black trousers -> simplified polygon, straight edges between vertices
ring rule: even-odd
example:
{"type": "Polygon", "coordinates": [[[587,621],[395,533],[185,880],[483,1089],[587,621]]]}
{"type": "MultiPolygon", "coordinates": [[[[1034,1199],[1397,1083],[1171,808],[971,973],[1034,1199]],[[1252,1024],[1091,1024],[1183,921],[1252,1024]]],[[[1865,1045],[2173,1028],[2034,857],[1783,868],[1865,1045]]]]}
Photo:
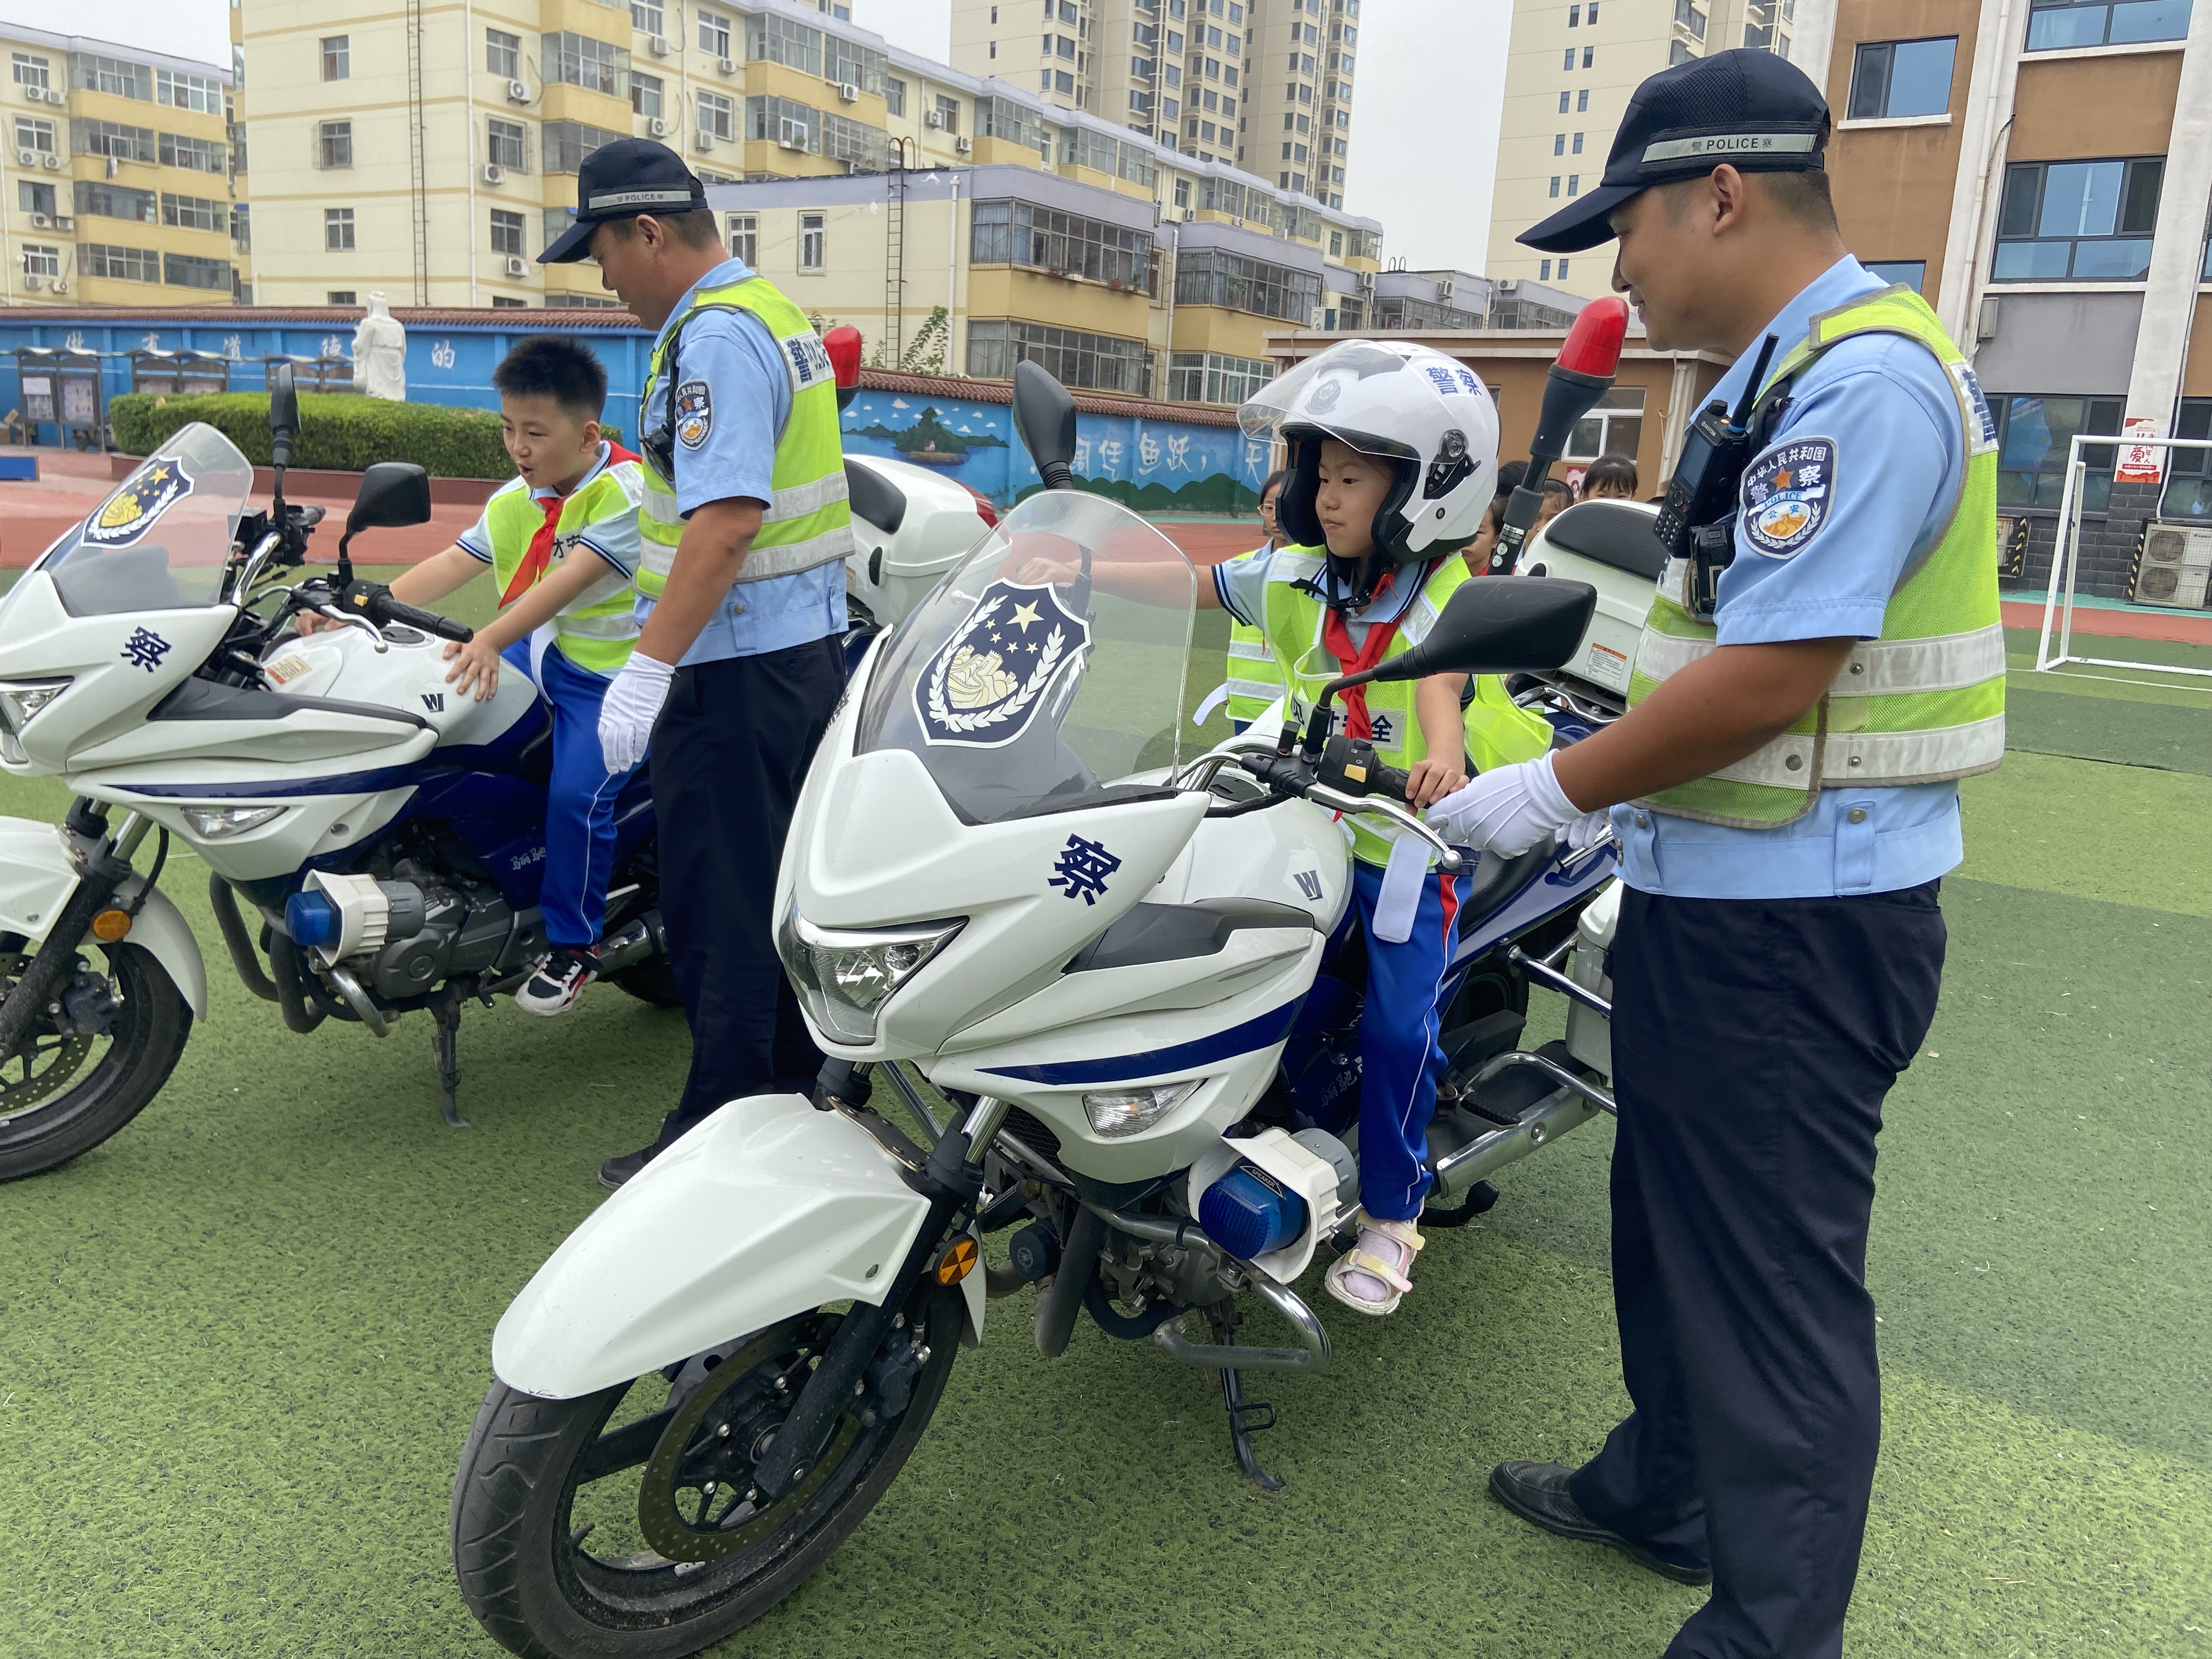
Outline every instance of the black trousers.
{"type": "Polygon", "coordinates": [[[1895,893],[1782,901],[1679,899],[1626,891],[1612,961],[1618,1127],[1611,1176],[1613,1265],[1625,1381],[1635,1409],[1571,1481],[1572,1496],[1590,1517],[1685,1564],[1711,1564],[1714,1592],[1667,1650],[1668,1659],[1836,1659],[1858,1564],[1880,1437],[1880,1380],[1865,1258],[1882,1100],[1926,1035],[1936,1006],[1947,935],[1933,883],[1895,893]]]}
{"type": "Polygon", "coordinates": [[[823,1058],[809,1036],[774,947],[772,907],[779,864],[800,785],[844,684],[842,641],[832,637],[775,653],[702,663],[677,671],[651,744],[651,781],[659,832],[661,896],[674,976],[694,1042],[690,1073],[679,1104],[664,1121],[658,1144],[664,1147],[729,1100],[763,1092],[811,1090],[823,1058]]]}

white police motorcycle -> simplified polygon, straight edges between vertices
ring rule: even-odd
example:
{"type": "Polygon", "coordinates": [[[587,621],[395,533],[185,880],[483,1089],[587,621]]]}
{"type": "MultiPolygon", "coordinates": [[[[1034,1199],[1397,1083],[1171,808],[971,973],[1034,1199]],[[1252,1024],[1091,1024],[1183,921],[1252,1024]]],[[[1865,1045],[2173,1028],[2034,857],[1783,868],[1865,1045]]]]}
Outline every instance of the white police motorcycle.
{"type": "MultiPolygon", "coordinates": [[[[778,883],[779,949],[830,1062],[815,1097],[758,1096],[725,1106],[605,1202],[544,1264],[498,1324],[488,1393],[456,1474],[451,1537],[462,1595],[488,1631],[513,1651],[562,1659],[693,1653],[760,1616],[813,1572],[884,1494],[928,1424],[960,1347],[980,1340],[988,1295],[1038,1285],[1034,1339],[1048,1357],[1065,1352],[1078,1319],[1221,1375],[1232,1448],[1248,1477],[1273,1488],[1249,1442],[1273,1413],[1244,1397],[1243,1373],[1327,1367],[1329,1337],[1295,1285],[1356,1211],[1358,967],[1342,814],[1375,813],[1461,867],[1364,746],[1329,736],[1326,699],[1305,741],[1252,732],[1194,758],[1179,750],[1194,606],[1130,603],[1093,587],[1092,573],[1123,563],[1197,574],[1162,533],[1111,501],[1068,489],[1073,404],[1027,363],[1017,372],[1016,418],[1049,488],[1017,507],[862,663],[805,784],[778,883]],[[1256,1302],[1289,1329],[1285,1344],[1239,1341],[1243,1310],[1256,1302]],[[1040,556],[1085,573],[1069,587],[1024,585],[1016,573],[1040,556]],[[868,1103],[878,1084],[905,1103],[918,1142],[868,1103]],[[982,1236],[1012,1228],[1010,1268],[981,1267],[982,1236]]],[[[1465,1222],[1496,1196],[1484,1177],[1608,1109],[1600,914],[1613,848],[1477,860],[1444,1003],[1449,1072],[1431,1136],[1430,1225],[1465,1222]],[[1531,975],[1579,998],[1577,1034],[1530,1053],[1518,1046],[1531,975]]],[[[1577,645],[1592,610],[1587,585],[1526,579],[1466,583],[1419,649],[1367,677],[1557,668],[1577,645]]]]}

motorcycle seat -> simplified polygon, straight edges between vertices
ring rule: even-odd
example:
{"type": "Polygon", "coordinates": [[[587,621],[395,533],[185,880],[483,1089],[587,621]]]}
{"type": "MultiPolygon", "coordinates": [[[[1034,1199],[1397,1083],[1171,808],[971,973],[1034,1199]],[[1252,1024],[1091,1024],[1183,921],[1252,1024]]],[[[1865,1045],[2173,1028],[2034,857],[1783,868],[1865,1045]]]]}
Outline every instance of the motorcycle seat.
{"type": "Polygon", "coordinates": [[[1567,507],[1544,527],[1543,538],[1550,545],[1645,580],[1656,580],[1662,572],[1668,554],[1652,531],[1656,520],[1648,508],[1628,503],[1592,500],[1567,507]]]}

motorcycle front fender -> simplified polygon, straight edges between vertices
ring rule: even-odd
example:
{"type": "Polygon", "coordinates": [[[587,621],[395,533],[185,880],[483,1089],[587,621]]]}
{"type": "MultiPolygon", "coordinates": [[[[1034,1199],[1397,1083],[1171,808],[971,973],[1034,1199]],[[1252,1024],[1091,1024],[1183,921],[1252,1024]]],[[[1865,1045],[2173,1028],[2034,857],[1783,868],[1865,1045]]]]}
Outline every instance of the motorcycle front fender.
{"type": "MultiPolygon", "coordinates": [[[[544,1399],[572,1399],[643,1375],[781,1320],[835,1301],[880,1303],[923,1222],[930,1203],[902,1182],[892,1158],[853,1120],[789,1094],[748,1097],[724,1106],[627,1182],[564,1241],[505,1312],[493,1337],[493,1369],[506,1385],[544,1399]]],[[[969,1342],[979,1340],[984,1316],[984,1273],[978,1268],[963,1279],[969,1342]]]]}
{"type": "MultiPolygon", "coordinates": [[[[53,824],[27,820],[0,817],[0,933],[17,933],[33,941],[44,941],[80,878],[53,824]]],[[[173,981],[198,1019],[207,1013],[206,968],[196,939],[173,902],[159,890],[146,890],[143,875],[125,882],[117,893],[118,903],[140,902],[126,940],[146,950],[173,981]]]]}

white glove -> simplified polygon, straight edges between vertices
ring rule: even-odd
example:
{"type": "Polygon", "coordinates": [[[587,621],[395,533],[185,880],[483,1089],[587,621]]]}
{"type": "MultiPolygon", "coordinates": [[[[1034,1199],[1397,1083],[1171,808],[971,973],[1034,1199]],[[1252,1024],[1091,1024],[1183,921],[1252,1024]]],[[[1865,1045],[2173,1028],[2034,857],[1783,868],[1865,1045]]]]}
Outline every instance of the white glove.
{"type": "Polygon", "coordinates": [[[1579,848],[1595,838],[1607,821],[1604,812],[1586,813],[1570,800],[1555,779],[1551,754],[1530,761],[1506,766],[1480,775],[1461,789],[1431,805],[1425,817],[1450,841],[1510,857],[1567,833],[1571,846],[1579,848]]]}
{"type": "Polygon", "coordinates": [[[606,771],[612,775],[626,773],[643,760],[655,722],[666,699],[674,667],[635,650],[604,697],[598,728],[606,771]]]}

